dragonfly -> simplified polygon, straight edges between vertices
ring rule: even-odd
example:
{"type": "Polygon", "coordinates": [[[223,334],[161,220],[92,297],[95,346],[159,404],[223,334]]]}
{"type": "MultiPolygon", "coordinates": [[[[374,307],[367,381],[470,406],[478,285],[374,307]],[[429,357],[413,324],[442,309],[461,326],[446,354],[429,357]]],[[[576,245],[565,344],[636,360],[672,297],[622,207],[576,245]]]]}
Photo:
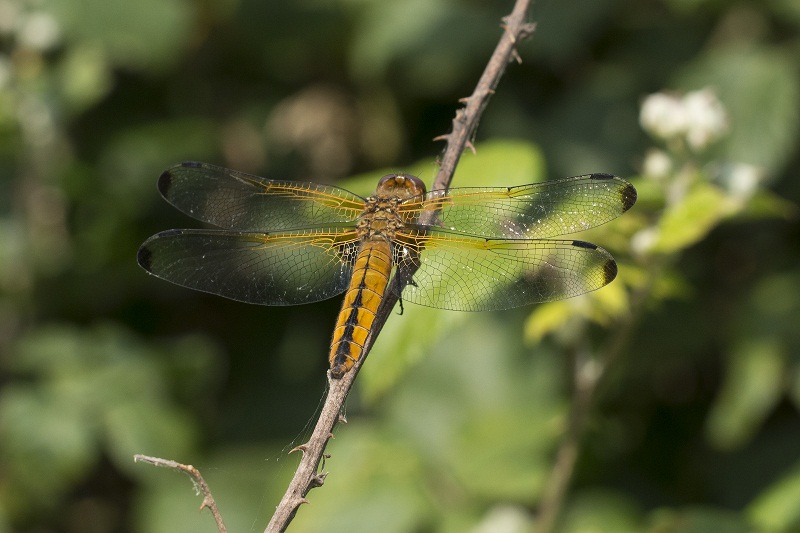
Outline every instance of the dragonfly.
{"type": "Polygon", "coordinates": [[[374,195],[364,198],[339,187],[308,182],[273,180],[204,163],[184,162],[165,170],[158,179],[158,190],[165,200],[190,217],[217,227],[213,229],[172,229],[152,235],[137,251],[138,264],[150,274],[181,286],[248,303],[277,306],[313,303],[345,293],[330,345],[330,375],[341,379],[363,355],[365,343],[384,297],[391,292],[402,301],[442,309],[462,311],[499,310],[572,297],[601,288],[615,279],[618,269],[614,258],[603,248],[581,240],[554,239],[606,223],[626,212],[636,203],[637,191],[628,181],[614,175],[597,173],[512,187],[467,187],[427,192],[423,180],[409,174],[388,174],[379,180],[374,195]]]}

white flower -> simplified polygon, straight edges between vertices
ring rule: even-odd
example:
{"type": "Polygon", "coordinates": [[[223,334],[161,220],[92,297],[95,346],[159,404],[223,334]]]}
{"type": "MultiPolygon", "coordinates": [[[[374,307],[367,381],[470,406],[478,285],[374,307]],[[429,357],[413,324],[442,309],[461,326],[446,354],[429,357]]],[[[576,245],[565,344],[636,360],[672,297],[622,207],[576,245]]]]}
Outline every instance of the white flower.
{"type": "Polygon", "coordinates": [[[666,140],[682,134],[686,129],[687,118],[685,114],[685,110],[680,100],[675,96],[664,93],[656,93],[646,97],[642,105],[640,115],[640,123],[643,128],[656,137],[666,140]]]}
{"type": "Polygon", "coordinates": [[[642,172],[646,177],[658,180],[665,178],[671,174],[673,163],[672,159],[668,154],[662,150],[656,149],[649,149],[645,156],[642,167],[642,172]]]}
{"type": "Polygon", "coordinates": [[[658,230],[654,227],[647,227],[634,234],[631,239],[630,244],[632,252],[637,255],[646,256],[652,249],[658,241],[660,237],[658,230]]]}
{"type": "Polygon", "coordinates": [[[42,51],[50,49],[56,46],[59,42],[61,38],[61,31],[57,21],[51,14],[44,12],[33,12],[26,17],[18,30],[18,36],[20,43],[27,47],[42,51]]]}
{"type": "Polygon", "coordinates": [[[685,109],[687,120],[686,140],[689,146],[695,150],[701,150],[713,141],[721,137],[728,129],[728,119],[726,111],[714,92],[709,87],[701,90],[687,93],[682,102],[685,109]]]}
{"type": "Polygon", "coordinates": [[[764,178],[764,170],[760,167],[744,163],[736,163],[731,166],[729,170],[723,174],[722,179],[723,184],[732,197],[745,200],[750,198],[757,189],[759,184],[764,178]]]}
{"type": "Polygon", "coordinates": [[[677,95],[665,93],[656,93],[648,96],[643,102],[640,114],[640,122],[643,128],[656,138],[667,141],[680,138],[691,150],[701,151],[728,131],[728,115],[712,89],[706,88],[690,92],[681,98],[677,95]]]}

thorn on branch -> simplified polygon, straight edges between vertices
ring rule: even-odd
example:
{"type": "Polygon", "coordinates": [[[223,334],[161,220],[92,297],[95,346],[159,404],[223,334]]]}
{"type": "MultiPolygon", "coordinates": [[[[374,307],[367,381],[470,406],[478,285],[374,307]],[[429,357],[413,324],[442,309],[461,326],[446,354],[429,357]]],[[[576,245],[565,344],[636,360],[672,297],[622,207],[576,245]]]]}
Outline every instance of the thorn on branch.
{"type": "Polygon", "coordinates": [[[300,451],[304,454],[308,451],[308,447],[307,444],[302,444],[292,448],[288,453],[292,453],[296,451],[300,451]]]}
{"type": "Polygon", "coordinates": [[[536,28],[536,23],[530,22],[532,23],[527,23],[523,24],[519,32],[520,39],[525,39],[531,36],[535,32],[536,28]]]}
{"type": "Polygon", "coordinates": [[[507,25],[508,19],[508,17],[503,17],[503,24],[501,24],[501,28],[506,32],[513,45],[516,46],[517,42],[517,40],[515,36],[511,31],[507,25]]]}
{"type": "Polygon", "coordinates": [[[212,508],[213,500],[211,500],[207,497],[204,497],[199,509],[201,511],[206,508],[210,509],[212,508]]]}

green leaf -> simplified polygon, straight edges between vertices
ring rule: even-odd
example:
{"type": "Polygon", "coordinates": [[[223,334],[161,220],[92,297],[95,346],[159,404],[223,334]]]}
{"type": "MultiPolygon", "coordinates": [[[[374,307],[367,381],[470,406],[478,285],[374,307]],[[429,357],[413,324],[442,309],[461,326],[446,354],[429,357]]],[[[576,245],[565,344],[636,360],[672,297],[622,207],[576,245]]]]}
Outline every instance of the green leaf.
{"type": "Polygon", "coordinates": [[[0,397],[0,440],[4,444],[0,448],[0,467],[3,471],[8,507],[13,509],[12,514],[25,513],[27,509],[54,503],[69,486],[79,480],[86,470],[94,462],[97,445],[93,424],[76,402],[77,398],[59,396],[50,391],[27,386],[6,386],[0,397]]]}
{"type": "Polygon", "coordinates": [[[726,378],[721,391],[710,413],[706,426],[707,435],[711,442],[720,449],[731,449],[741,445],[751,438],[765,418],[779,401],[783,391],[781,385],[786,369],[784,360],[785,356],[781,340],[767,337],[745,339],[733,348],[730,355],[726,378]]]}
{"type": "Polygon", "coordinates": [[[452,332],[462,327],[468,315],[462,312],[451,312],[421,306],[405,305],[403,314],[399,315],[400,306],[398,304],[380,334],[359,376],[362,392],[366,401],[372,403],[390,389],[423,358],[428,355],[435,345],[452,332]]]}
{"type": "MultiPolygon", "coordinates": [[[[543,303],[535,306],[525,322],[524,331],[524,338],[527,345],[535,345],[542,341],[547,334],[555,334],[563,328],[574,328],[575,334],[581,334],[583,328],[575,327],[576,319],[603,325],[607,325],[614,319],[625,315],[629,309],[628,293],[622,279],[617,279],[610,284],[596,291],[565,300],[543,303]]],[[[622,278],[628,272],[627,268],[618,277],[622,278]]]]}
{"type": "Polygon", "coordinates": [[[690,246],[704,238],[722,219],[730,214],[735,206],[719,188],[705,182],[698,182],[689,191],[685,197],[673,207],[666,210],[658,225],[658,238],[650,250],[657,253],[674,253],[690,246]]]}
{"type": "Polygon", "coordinates": [[[525,323],[524,336],[526,343],[535,345],[542,341],[545,336],[555,332],[568,323],[573,314],[573,310],[567,301],[556,301],[536,306],[527,319],[525,323]]]}
{"type": "Polygon", "coordinates": [[[454,176],[453,187],[484,187],[513,186],[537,182],[545,179],[545,164],[544,157],[537,145],[527,141],[508,139],[500,139],[479,143],[475,148],[475,154],[468,150],[462,154],[458,167],[454,176]]]}
{"type": "Polygon", "coordinates": [[[50,326],[33,329],[12,347],[11,372],[25,375],[26,379],[4,389],[0,397],[0,468],[9,473],[8,484],[22,509],[57,500],[70,484],[77,482],[98,458],[101,449],[123,469],[136,473],[131,458],[134,453],[185,455],[196,441],[195,421],[170,398],[172,358],[176,357],[184,371],[182,350],[190,351],[195,360],[206,363],[188,370],[194,374],[193,386],[204,380],[213,360],[208,344],[201,345],[195,340],[177,342],[161,351],[150,348],[119,327],[106,325],[83,329],[67,326],[50,326]]]}
{"type": "Polygon", "coordinates": [[[62,90],[67,107],[75,114],[80,113],[96,103],[112,90],[113,84],[112,69],[103,51],[99,46],[81,45],[68,48],[68,53],[59,71],[62,90]]]}
{"type": "Polygon", "coordinates": [[[796,465],[780,479],[756,498],[748,507],[746,512],[751,521],[763,531],[797,531],[800,526],[800,507],[798,503],[800,499],[800,465],[796,465]]]}
{"type": "Polygon", "coordinates": [[[192,20],[192,9],[189,3],[183,0],[140,0],[136,2],[118,2],[103,0],[47,0],[46,7],[59,21],[67,38],[78,45],[89,43],[98,43],[114,65],[138,68],[146,70],[161,70],[176,60],[188,44],[192,20]]]}

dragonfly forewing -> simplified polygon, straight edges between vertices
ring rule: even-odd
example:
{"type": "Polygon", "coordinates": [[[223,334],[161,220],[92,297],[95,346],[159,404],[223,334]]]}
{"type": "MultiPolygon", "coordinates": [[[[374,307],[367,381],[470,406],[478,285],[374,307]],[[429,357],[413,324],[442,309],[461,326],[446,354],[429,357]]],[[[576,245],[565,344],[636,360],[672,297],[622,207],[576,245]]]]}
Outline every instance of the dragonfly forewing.
{"type": "Polygon", "coordinates": [[[450,231],[486,237],[527,239],[559,236],[574,233],[604,224],[624,213],[635,203],[637,196],[636,191],[630,183],[618,177],[607,174],[591,174],[569,178],[514,187],[498,188],[453,188],[442,198],[436,198],[436,190],[428,194],[428,199],[415,205],[407,204],[406,209],[426,210],[441,208],[434,225],[450,231]]]}
{"type": "Polygon", "coordinates": [[[204,163],[186,162],[174,166],[163,172],[158,181],[158,188],[162,196],[175,207],[191,217],[223,228],[244,231],[279,231],[342,224],[355,221],[364,209],[364,199],[341,188],[313,183],[272,180],[204,163]]]}

